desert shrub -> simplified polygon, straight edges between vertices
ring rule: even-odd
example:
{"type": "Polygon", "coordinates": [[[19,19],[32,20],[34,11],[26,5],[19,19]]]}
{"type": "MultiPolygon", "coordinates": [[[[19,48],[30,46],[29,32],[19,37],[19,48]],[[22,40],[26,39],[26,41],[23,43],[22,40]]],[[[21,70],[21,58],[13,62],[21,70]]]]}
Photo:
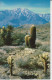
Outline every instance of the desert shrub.
{"type": "Polygon", "coordinates": [[[2,40],[0,36],[0,46],[3,46],[4,44],[3,40],[2,40]]]}
{"type": "Polygon", "coordinates": [[[39,42],[36,42],[36,46],[37,48],[43,45],[39,42]]]}
{"type": "Polygon", "coordinates": [[[50,34],[48,33],[50,33],[48,29],[47,33],[43,28],[44,31],[40,31],[38,34],[38,31],[36,35],[37,37],[37,38],[43,41],[49,41],[50,39],[50,34]]]}
{"type": "Polygon", "coordinates": [[[12,25],[8,25],[7,27],[7,31],[8,31],[12,32],[13,30],[13,26],[12,25]]]}
{"type": "Polygon", "coordinates": [[[18,34],[15,33],[11,36],[13,36],[13,40],[12,44],[15,45],[22,45],[24,42],[24,36],[26,36],[22,33],[16,33],[18,34]]]}
{"type": "Polygon", "coordinates": [[[25,47],[20,47],[20,50],[24,50],[25,47]]]}
{"type": "Polygon", "coordinates": [[[6,57],[3,56],[3,54],[4,53],[0,52],[0,65],[3,65],[7,63],[6,57]],[[2,55],[3,57],[1,57],[2,55]]]}
{"type": "Polygon", "coordinates": [[[18,67],[25,68],[29,68],[29,64],[28,60],[24,61],[23,59],[19,59],[17,63],[18,65],[18,67]]]}
{"type": "Polygon", "coordinates": [[[0,32],[0,46],[3,46],[4,45],[3,41],[1,37],[1,29],[0,32]]]}
{"type": "Polygon", "coordinates": [[[33,79],[37,78],[37,77],[36,73],[35,75],[24,74],[26,73],[20,72],[19,75],[22,79],[33,79]]]}
{"type": "Polygon", "coordinates": [[[1,58],[0,59],[0,65],[3,65],[7,63],[7,61],[5,59],[1,58]]]}
{"type": "Polygon", "coordinates": [[[33,56],[38,56],[44,52],[40,49],[36,49],[34,53],[33,52],[33,56]]]}
{"type": "Polygon", "coordinates": [[[30,63],[31,61],[31,60],[27,55],[26,57],[18,59],[16,62],[16,65],[18,65],[18,67],[23,68],[30,69],[32,67],[30,63]]]}
{"type": "Polygon", "coordinates": [[[44,51],[49,52],[50,52],[50,45],[43,45],[38,48],[44,51]]]}
{"type": "Polygon", "coordinates": [[[2,49],[6,51],[6,53],[10,53],[15,50],[12,48],[3,48],[5,49],[2,49]]]}
{"type": "Polygon", "coordinates": [[[43,67],[39,65],[37,61],[38,61],[38,58],[36,56],[32,58],[33,57],[26,56],[23,58],[21,58],[16,61],[16,65],[18,65],[18,67],[28,69],[34,69],[43,68],[43,67]]]}

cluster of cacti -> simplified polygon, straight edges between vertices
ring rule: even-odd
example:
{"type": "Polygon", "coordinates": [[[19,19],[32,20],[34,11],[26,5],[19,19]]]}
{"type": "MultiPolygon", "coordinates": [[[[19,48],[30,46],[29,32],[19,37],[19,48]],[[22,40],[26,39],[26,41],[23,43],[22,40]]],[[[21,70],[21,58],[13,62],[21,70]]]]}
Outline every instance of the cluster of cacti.
{"type": "Polygon", "coordinates": [[[28,35],[25,36],[25,42],[28,47],[33,47],[31,48],[35,47],[36,34],[36,28],[33,24],[32,27],[30,29],[30,36],[28,35]]]}
{"type": "Polygon", "coordinates": [[[48,53],[43,53],[41,56],[41,60],[43,61],[44,65],[44,71],[46,74],[47,70],[48,66],[47,67],[48,61],[48,53]]]}
{"type": "Polygon", "coordinates": [[[3,40],[4,44],[8,45],[12,44],[12,38],[11,34],[12,30],[12,27],[10,26],[6,28],[3,26],[1,30],[1,37],[3,40]]]}
{"type": "Polygon", "coordinates": [[[12,71],[13,65],[13,61],[12,56],[9,56],[7,59],[8,65],[9,63],[10,71],[11,76],[13,74],[12,71]]]}

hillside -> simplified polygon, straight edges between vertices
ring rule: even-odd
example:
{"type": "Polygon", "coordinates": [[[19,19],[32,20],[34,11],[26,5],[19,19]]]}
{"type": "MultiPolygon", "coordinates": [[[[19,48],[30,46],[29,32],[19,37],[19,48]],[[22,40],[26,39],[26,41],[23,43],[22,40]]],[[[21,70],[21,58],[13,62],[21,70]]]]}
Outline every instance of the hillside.
{"type": "MultiPolygon", "coordinates": [[[[23,28],[29,28],[34,24],[25,24],[20,26],[19,25],[19,29],[20,27],[23,28]]],[[[44,24],[38,25],[34,25],[37,27],[50,27],[50,23],[45,23],[47,24],[42,25],[44,24]]]]}

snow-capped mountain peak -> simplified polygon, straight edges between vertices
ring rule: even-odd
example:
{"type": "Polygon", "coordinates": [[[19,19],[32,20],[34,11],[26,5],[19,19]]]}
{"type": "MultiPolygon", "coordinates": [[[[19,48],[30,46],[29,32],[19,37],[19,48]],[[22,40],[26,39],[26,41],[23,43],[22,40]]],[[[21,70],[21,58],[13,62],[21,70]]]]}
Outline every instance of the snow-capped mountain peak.
{"type": "MultiPolygon", "coordinates": [[[[20,9],[22,8],[16,8],[18,9],[10,10],[6,10],[0,11],[0,24],[1,28],[4,24],[4,26],[11,25],[15,26],[15,27],[25,24],[35,24],[39,25],[40,24],[44,24],[50,22],[47,20],[47,17],[46,16],[48,15],[46,15],[43,16],[39,14],[36,14],[33,12],[27,9],[22,9],[24,8],[20,9]],[[46,19],[43,17],[45,16],[46,17],[46,18],[46,19]]],[[[49,17],[48,20],[50,18],[50,14],[48,17],[49,17]]]]}

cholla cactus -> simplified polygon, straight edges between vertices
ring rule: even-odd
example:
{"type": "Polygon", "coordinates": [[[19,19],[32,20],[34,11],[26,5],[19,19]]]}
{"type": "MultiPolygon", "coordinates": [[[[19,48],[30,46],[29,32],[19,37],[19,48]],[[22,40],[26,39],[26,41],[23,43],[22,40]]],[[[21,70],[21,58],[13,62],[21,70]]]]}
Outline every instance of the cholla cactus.
{"type": "Polygon", "coordinates": [[[49,56],[48,55],[48,51],[47,53],[43,53],[41,56],[41,60],[43,61],[44,65],[44,71],[46,74],[48,66],[47,65],[48,61],[47,61],[49,56]]]}
{"type": "Polygon", "coordinates": [[[5,33],[6,31],[4,25],[1,30],[1,34],[5,33]]]}
{"type": "Polygon", "coordinates": [[[3,26],[2,28],[4,29],[6,27],[3,26]]]}
{"type": "Polygon", "coordinates": [[[1,29],[1,35],[3,33],[3,29],[1,29]]]}
{"type": "Polygon", "coordinates": [[[1,30],[1,37],[3,40],[4,44],[9,45],[11,45],[13,40],[12,36],[11,32],[12,34],[12,27],[10,26],[6,28],[3,26],[1,30]],[[10,31],[10,29],[11,29],[11,30],[10,31]]]}
{"type": "Polygon", "coordinates": [[[9,56],[7,59],[8,65],[9,63],[10,71],[11,76],[12,74],[13,62],[12,56],[9,56]]]}
{"type": "Polygon", "coordinates": [[[3,39],[4,45],[6,42],[6,28],[3,26],[1,30],[1,38],[3,39]]]}

